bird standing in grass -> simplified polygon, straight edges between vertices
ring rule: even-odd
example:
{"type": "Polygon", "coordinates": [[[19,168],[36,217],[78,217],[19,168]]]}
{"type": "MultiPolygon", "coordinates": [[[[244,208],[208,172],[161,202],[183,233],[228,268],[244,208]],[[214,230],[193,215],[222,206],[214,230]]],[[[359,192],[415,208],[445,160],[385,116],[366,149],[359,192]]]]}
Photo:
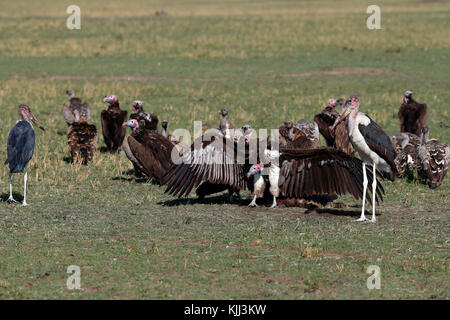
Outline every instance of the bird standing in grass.
{"type": "Polygon", "coordinates": [[[126,129],[122,125],[127,119],[127,110],[121,110],[120,107],[118,98],[114,95],[109,96],[104,98],[103,101],[108,104],[108,109],[101,112],[102,131],[107,149],[113,153],[117,152],[122,145],[126,133],[126,129]]]}
{"type": "Polygon", "coordinates": [[[69,97],[69,106],[65,103],[63,104],[62,111],[63,116],[68,126],[67,136],[69,148],[71,153],[72,162],[81,162],[84,164],[88,164],[93,159],[97,146],[98,137],[97,133],[97,129],[95,125],[89,123],[91,116],[91,110],[88,103],[82,103],[81,99],[74,96],[74,92],[71,90],[67,90],[66,93],[69,97]]]}
{"type": "Polygon", "coordinates": [[[376,222],[375,211],[375,202],[377,186],[376,172],[377,166],[383,176],[393,181],[396,174],[396,166],[394,161],[395,157],[395,150],[389,137],[374,121],[365,114],[360,111],[360,100],[358,96],[352,95],[345,103],[339,116],[331,128],[331,130],[335,130],[338,125],[347,118],[347,127],[350,140],[354,148],[359,154],[362,160],[363,180],[363,196],[361,217],[356,221],[366,221],[365,214],[365,203],[368,180],[366,170],[366,165],[373,165],[373,169],[372,190],[373,194],[372,203],[372,222],[376,222]]]}
{"type": "Polygon", "coordinates": [[[420,136],[422,132],[422,130],[426,125],[427,109],[427,105],[418,103],[413,99],[413,91],[406,91],[404,94],[403,103],[399,109],[398,116],[400,120],[401,128],[401,132],[408,132],[420,136]]]}
{"type": "Polygon", "coordinates": [[[32,113],[30,108],[24,104],[18,106],[18,112],[22,119],[18,121],[9,133],[7,145],[7,159],[4,163],[9,165],[10,170],[9,174],[10,194],[8,201],[18,202],[13,198],[12,191],[12,174],[23,172],[25,169],[24,180],[24,193],[23,206],[27,206],[26,195],[27,197],[27,180],[28,164],[31,159],[32,158],[35,146],[35,135],[32,123],[34,123],[41,129],[45,131],[44,127],[40,123],[32,113]]]}

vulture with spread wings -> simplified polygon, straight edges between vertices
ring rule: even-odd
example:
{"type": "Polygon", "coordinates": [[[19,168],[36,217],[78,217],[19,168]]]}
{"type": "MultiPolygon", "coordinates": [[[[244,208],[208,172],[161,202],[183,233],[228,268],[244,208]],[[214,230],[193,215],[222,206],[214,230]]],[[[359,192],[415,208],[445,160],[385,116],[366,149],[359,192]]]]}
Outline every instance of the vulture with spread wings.
{"type": "MultiPolygon", "coordinates": [[[[189,195],[193,188],[197,188],[201,183],[218,184],[231,189],[261,188],[262,182],[260,178],[261,174],[266,175],[270,186],[269,190],[273,197],[272,208],[277,205],[276,198],[280,196],[284,197],[297,198],[313,195],[334,194],[341,195],[349,193],[357,199],[363,199],[363,174],[361,161],[338,150],[329,148],[321,149],[289,149],[271,150],[267,149],[268,145],[257,146],[251,147],[252,139],[248,144],[243,141],[232,141],[224,137],[213,138],[208,141],[201,141],[189,152],[184,154],[182,160],[173,165],[163,178],[163,184],[167,184],[166,192],[179,197],[189,195]],[[256,178],[251,181],[252,177],[256,178]]],[[[382,200],[384,190],[379,183],[376,192],[376,201],[382,200]]],[[[368,176],[369,181],[372,185],[372,177],[368,176]]],[[[253,138],[255,145],[260,142],[253,138]]]]}

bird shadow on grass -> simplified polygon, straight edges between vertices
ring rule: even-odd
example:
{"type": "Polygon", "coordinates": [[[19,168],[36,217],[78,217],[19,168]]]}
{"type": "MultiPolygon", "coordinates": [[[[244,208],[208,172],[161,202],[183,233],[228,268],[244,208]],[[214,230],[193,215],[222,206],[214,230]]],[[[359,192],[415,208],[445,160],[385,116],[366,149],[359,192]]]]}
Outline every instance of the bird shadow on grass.
{"type": "Polygon", "coordinates": [[[121,176],[113,177],[112,180],[117,181],[123,181],[139,183],[144,184],[154,184],[149,178],[145,177],[136,177],[133,170],[129,170],[129,171],[121,173],[130,177],[123,177],[121,176]]]}
{"type": "MultiPolygon", "coordinates": [[[[347,210],[331,208],[315,208],[313,209],[309,209],[305,211],[305,214],[315,213],[322,214],[329,214],[337,216],[361,217],[361,209],[357,210],[347,210]]],[[[371,215],[371,213],[367,212],[367,209],[365,213],[367,215],[371,215]]],[[[377,216],[381,215],[378,213],[376,213],[376,217],[377,216]]]]}
{"type": "Polygon", "coordinates": [[[113,151],[109,149],[105,146],[101,146],[98,150],[101,152],[99,153],[106,153],[115,154],[119,154],[121,152],[121,148],[117,149],[119,150],[113,151]]]}
{"type": "Polygon", "coordinates": [[[63,161],[69,164],[72,164],[72,160],[71,156],[65,156],[67,157],[63,157],[63,161]]]}
{"type": "MultiPolygon", "coordinates": [[[[13,198],[18,202],[22,202],[23,200],[23,195],[15,192],[13,192],[13,198]]],[[[8,202],[9,194],[10,193],[4,193],[0,195],[0,202],[8,202]]]]}
{"type": "Polygon", "coordinates": [[[235,202],[230,203],[228,194],[224,195],[217,196],[204,198],[203,199],[195,198],[178,198],[171,200],[163,201],[157,203],[164,206],[176,206],[183,205],[206,204],[238,204],[241,202],[237,200],[233,201],[235,202]]]}

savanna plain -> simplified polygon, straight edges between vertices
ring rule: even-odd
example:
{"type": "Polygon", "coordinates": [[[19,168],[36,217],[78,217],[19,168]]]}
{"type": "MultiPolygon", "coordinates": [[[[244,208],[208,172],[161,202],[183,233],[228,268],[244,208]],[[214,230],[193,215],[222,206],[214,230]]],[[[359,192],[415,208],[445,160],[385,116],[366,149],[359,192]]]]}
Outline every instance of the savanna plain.
{"type": "MultiPolygon", "coordinates": [[[[2,1],[0,5],[0,161],[5,161],[8,132],[18,119],[17,105],[28,104],[47,131],[36,130],[36,149],[28,171],[28,207],[8,203],[8,166],[0,166],[0,299],[450,299],[449,247],[450,185],[448,176],[439,188],[431,190],[414,176],[392,182],[382,181],[386,192],[375,223],[353,223],[360,213],[360,202],[346,195],[337,200],[346,204],[345,208],[248,208],[249,192],[243,192],[244,202],[229,204],[226,192],[200,201],[194,195],[179,200],[164,193],[165,188],[134,177],[131,164],[124,154],[105,153],[100,120],[104,95],[117,94],[123,108],[130,111],[133,99],[144,100],[144,108],[169,121],[169,131],[179,128],[193,129],[193,121],[200,121],[209,126],[218,126],[218,110],[225,106],[235,127],[248,123],[255,128],[277,128],[286,120],[313,119],[330,97],[345,98],[356,92],[361,98],[361,108],[389,134],[400,133],[397,113],[405,90],[413,90],[416,100],[427,103],[430,136],[444,143],[450,143],[450,33],[450,3],[446,1],[395,0],[363,1],[210,1],[202,0],[168,1],[119,0],[105,1],[2,1]],[[86,166],[71,164],[66,135],[67,126],[60,112],[68,88],[90,104],[99,133],[99,147],[92,163],[86,166]],[[66,8],[73,3],[81,8],[81,30],[68,30],[66,8]],[[367,30],[367,6],[377,4],[381,10],[381,30],[367,30]],[[76,264],[81,270],[81,290],[67,290],[67,266],[76,264]],[[377,264],[381,271],[381,289],[367,290],[368,266],[377,264]]],[[[20,200],[23,195],[23,175],[14,175],[14,196],[20,200]]]]}

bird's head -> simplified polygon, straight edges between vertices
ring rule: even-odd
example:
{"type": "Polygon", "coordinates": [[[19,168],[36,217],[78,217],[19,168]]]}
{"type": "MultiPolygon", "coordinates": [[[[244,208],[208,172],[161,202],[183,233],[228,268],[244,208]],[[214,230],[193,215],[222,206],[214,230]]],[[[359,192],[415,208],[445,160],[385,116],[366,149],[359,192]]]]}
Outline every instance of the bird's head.
{"type": "Polygon", "coordinates": [[[291,129],[293,127],[293,123],[291,121],[287,121],[285,122],[284,123],[284,127],[288,128],[286,129],[291,129]]]}
{"type": "Polygon", "coordinates": [[[161,123],[162,129],[163,127],[166,131],[168,126],[168,121],[167,120],[163,120],[161,123]]]}
{"type": "Polygon", "coordinates": [[[31,123],[31,122],[35,124],[41,129],[44,131],[45,131],[45,129],[38,120],[33,114],[29,106],[25,105],[26,104],[21,104],[20,106],[19,104],[18,110],[19,114],[23,120],[28,122],[31,123]]]}
{"type": "Polygon", "coordinates": [[[65,94],[66,93],[69,97],[70,100],[75,95],[73,90],[69,89],[70,90],[66,90],[65,94]]]}
{"type": "Polygon", "coordinates": [[[253,128],[248,124],[246,124],[241,127],[241,129],[242,133],[245,139],[245,142],[248,142],[253,132],[253,128]]]}
{"type": "Polygon", "coordinates": [[[264,168],[264,164],[261,162],[258,163],[253,165],[252,165],[249,170],[247,174],[247,178],[249,178],[254,175],[259,174],[261,173],[264,168]]]}
{"type": "Polygon", "coordinates": [[[404,96],[404,100],[403,98],[404,103],[410,103],[408,102],[412,99],[413,93],[412,91],[407,90],[406,92],[405,90],[404,96]]]}
{"type": "Polygon", "coordinates": [[[330,129],[335,131],[336,126],[346,119],[352,112],[359,112],[360,102],[360,98],[356,95],[351,95],[345,102],[342,108],[341,112],[339,116],[335,121],[333,125],[330,129]]]}
{"type": "Polygon", "coordinates": [[[114,95],[108,95],[110,96],[106,96],[103,98],[103,102],[108,103],[110,105],[118,102],[118,98],[114,95]]]}
{"type": "Polygon", "coordinates": [[[135,119],[131,119],[129,120],[125,122],[124,122],[122,126],[124,127],[128,126],[129,127],[134,131],[139,128],[139,122],[135,119]]]}
{"type": "Polygon", "coordinates": [[[143,101],[138,100],[134,100],[132,105],[133,109],[133,113],[138,113],[143,112],[143,101]]]}
{"type": "Polygon", "coordinates": [[[228,114],[228,110],[224,108],[220,109],[218,113],[223,117],[227,116],[228,114]]]}
{"type": "Polygon", "coordinates": [[[329,99],[328,102],[328,107],[334,108],[336,105],[336,101],[333,97],[332,99],[329,99]]]}

